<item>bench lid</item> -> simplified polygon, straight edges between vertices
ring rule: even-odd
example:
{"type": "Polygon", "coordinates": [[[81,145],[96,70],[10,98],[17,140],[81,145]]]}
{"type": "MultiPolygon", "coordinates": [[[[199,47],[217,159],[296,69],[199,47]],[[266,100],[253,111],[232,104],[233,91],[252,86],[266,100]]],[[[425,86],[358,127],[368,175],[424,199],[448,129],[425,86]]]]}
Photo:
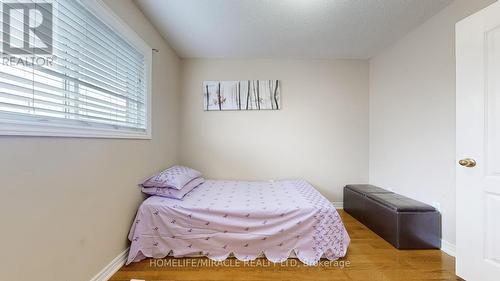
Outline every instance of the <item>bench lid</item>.
{"type": "Polygon", "coordinates": [[[365,184],[352,184],[350,185],[346,185],[345,189],[346,188],[350,190],[355,191],[359,193],[365,194],[374,193],[392,193],[392,192],[373,185],[365,184]]]}
{"type": "Polygon", "coordinates": [[[394,193],[372,193],[367,195],[367,197],[384,205],[398,212],[432,212],[437,210],[429,205],[401,195],[394,193]]]}

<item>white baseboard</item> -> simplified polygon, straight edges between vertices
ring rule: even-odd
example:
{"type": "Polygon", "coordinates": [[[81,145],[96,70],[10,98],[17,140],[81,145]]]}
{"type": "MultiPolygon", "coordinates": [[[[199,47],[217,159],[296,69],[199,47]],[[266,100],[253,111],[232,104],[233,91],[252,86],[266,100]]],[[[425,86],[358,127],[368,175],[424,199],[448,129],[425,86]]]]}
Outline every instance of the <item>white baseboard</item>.
{"type": "Polygon", "coordinates": [[[343,202],[341,201],[339,202],[331,202],[336,209],[343,209],[343,202]]]}
{"type": "Polygon", "coordinates": [[[112,275],[118,271],[125,264],[128,256],[129,248],[128,246],[127,249],[126,249],[116,257],[106,266],[89,281],[106,281],[110,279],[112,275]]]}
{"type": "Polygon", "coordinates": [[[449,241],[443,240],[441,242],[441,251],[442,251],[453,257],[457,256],[456,255],[456,247],[454,244],[447,242],[449,241]]]}

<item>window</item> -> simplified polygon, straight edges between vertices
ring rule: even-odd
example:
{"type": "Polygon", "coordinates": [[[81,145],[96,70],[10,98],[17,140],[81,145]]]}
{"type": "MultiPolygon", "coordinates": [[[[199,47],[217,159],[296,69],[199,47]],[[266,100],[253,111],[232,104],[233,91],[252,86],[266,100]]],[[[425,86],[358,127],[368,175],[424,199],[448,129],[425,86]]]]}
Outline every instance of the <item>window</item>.
{"type": "Polygon", "coordinates": [[[106,7],[98,0],[84,0],[72,1],[62,0],[44,1],[28,0],[18,0],[3,3],[1,8],[2,34],[2,62],[0,66],[0,135],[29,135],[128,138],[151,138],[150,103],[151,48],[145,43],[106,7]]]}

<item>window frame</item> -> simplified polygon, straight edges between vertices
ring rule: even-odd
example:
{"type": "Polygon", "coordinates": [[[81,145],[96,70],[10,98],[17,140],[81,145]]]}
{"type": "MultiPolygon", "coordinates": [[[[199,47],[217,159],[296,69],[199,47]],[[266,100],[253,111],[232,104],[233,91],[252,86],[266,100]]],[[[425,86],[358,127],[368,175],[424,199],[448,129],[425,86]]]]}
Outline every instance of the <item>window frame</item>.
{"type": "Polygon", "coordinates": [[[152,52],[152,48],[101,0],[80,0],[81,3],[101,21],[109,26],[128,42],[144,54],[145,66],[144,81],[145,79],[145,109],[146,127],[144,131],[124,130],[107,128],[107,125],[102,126],[83,121],[80,125],[58,123],[56,119],[49,118],[42,116],[32,116],[35,118],[21,118],[14,120],[0,117],[0,136],[37,136],[60,137],[95,138],[137,139],[152,139],[152,52]],[[29,120],[31,119],[40,119],[38,120],[29,120]]]}

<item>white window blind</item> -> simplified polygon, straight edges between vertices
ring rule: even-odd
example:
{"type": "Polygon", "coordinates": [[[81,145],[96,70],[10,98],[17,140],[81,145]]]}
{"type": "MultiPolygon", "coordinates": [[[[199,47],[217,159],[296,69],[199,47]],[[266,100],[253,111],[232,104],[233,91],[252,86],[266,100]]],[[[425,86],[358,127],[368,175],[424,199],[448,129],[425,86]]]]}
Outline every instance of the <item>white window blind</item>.
{"type": "MultiPolygon", "coordinates": [[[[52,55],[30,55],[27,59],[37,63],[25,64],[11,57],[26,58],[28,57],[3,52],[3,62],[0,66],[0,121],[4,132],[19,132],[23,134],[23,128],[41,135],[53,135],[146,138],[150,138],[149,105],[149,81],[151,61],[151,49],[101,3],[97,1],[72,0],[40,1],[11,1],[7,3],[51,3],[52,9],[53,33],[46,36],[52,36],[52,55]],[[10,56],[11,62],[5,63],[5,56],[10,56]]],[[[3,23],[9,15],[9,32],[12,43],[18,39],[20,46],[25,35],[26,16],[23,10],[2,11],[3,23]]],[[[37,22],[39,14],[31,12],[28,20],[37,22]]],[[[29,38],[34,42],[39,39],[30,31],[29,38]]],[[[38,32],[49,32],[43,29],[38,32]]],[[[4,37],[7,31],[3,30],[4,37]]]]}

